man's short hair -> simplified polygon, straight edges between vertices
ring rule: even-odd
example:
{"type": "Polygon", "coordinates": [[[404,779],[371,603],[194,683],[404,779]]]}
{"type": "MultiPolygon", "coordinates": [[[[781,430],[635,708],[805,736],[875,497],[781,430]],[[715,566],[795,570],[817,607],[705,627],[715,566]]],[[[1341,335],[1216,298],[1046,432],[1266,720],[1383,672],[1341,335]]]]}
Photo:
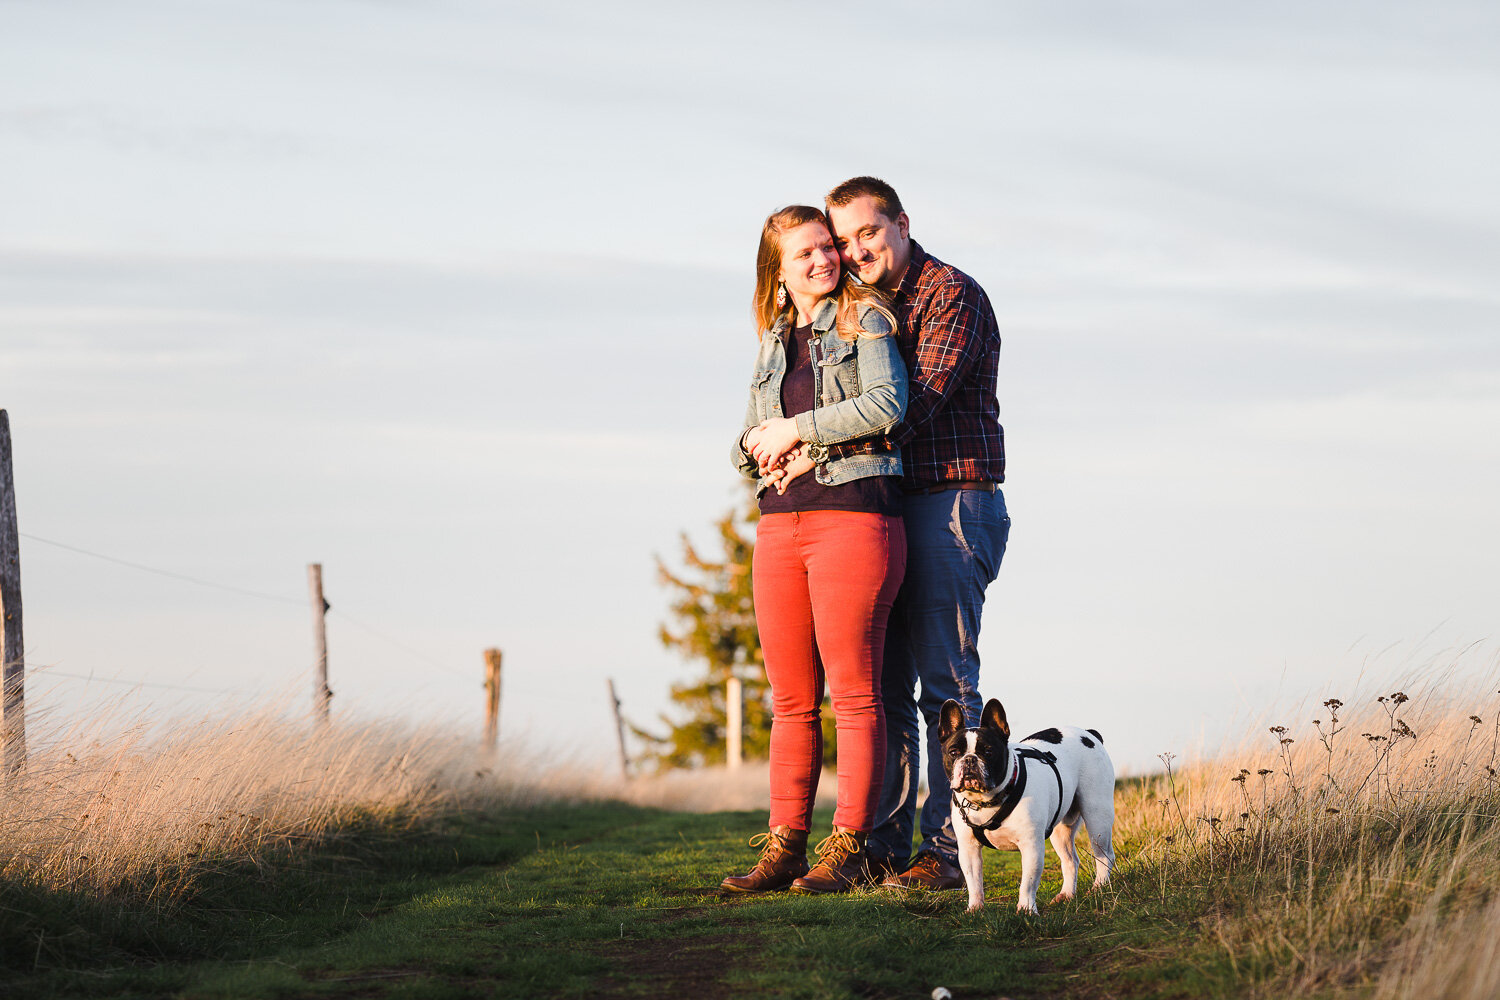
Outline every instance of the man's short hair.
{"type": "Polygon", "coordinates": [[[896,191],[886,181],[870,176],[858,176],[845,181],[831,190],[826,197],[825,202],[828,207],[843,207],[858,198],[867,196],[873,198],[882,214],[887,218],[893,220],[904,211],[896,191]]]}

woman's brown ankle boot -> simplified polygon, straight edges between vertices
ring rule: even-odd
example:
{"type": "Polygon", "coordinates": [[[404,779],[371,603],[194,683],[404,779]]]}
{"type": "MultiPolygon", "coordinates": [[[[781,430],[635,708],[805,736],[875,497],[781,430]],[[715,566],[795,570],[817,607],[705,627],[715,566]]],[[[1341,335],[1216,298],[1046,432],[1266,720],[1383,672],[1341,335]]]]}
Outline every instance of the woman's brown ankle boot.
{"type": "Polygon", "coordinates": [[[792,882],[791,891],[801,894],[818,894],[847,892],[856,886],[868,884],[873,880],[867,867],[864,846],[867,834],[847,828],[834,826],[832,835],[817,845],[819,860],[809,873],[792,882]]]}
{"type": "Polygon", "coordinates": [[[750,846],[762,846],[760,858],[754,868],[745,875],[728,877],[720,884],[723,890],[741,893],[769,892],[783,890],[809,871],[806,856],[808,832],[781,825],[750,839],[750,846]]]}

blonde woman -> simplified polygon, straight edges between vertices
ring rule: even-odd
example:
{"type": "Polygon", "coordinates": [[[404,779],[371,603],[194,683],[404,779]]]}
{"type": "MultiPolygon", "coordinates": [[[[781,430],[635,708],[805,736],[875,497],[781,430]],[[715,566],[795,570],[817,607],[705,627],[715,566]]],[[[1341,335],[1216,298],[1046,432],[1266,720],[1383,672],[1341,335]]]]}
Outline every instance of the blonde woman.
{"type": "Polygon", "coordinates": [[[893,334],[895,320],[880,293],[845,276],[827,219],[816,207],[792,206],[768,217],[759,244],[754,305],[759,341],[744,427],[732,450],[733,463],[746,477],[758,479],[759,520],[753,570],[757,622],[772,698],[770,818],[760,858],[750,873],[724,879],[727,892],[841,892],[872,880],[863,852],[882,784],[885,727],[880,695],[880,677],[886,620],[904,572],[905,542],[900,495],[901,457],[884,436],[906,412],[907,376],[893,334]],[[838,794],[832,834],[818,846],[818,863],[808,870],[807,843],[822,760],[820,707],[826,685],[831,696],[838,735],[838,794]],[[836,459],[826,450],[843,443],[836,459]]]}

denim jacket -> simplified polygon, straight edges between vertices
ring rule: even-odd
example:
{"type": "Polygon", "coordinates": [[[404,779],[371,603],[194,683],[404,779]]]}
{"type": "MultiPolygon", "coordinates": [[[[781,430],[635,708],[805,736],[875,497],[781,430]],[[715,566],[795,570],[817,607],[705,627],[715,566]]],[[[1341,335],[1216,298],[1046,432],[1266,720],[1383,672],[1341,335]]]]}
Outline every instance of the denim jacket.
{"type": "MultiPolygon", "coordinates": [[[[815,397],[820,401],[816,409],[795,415],[800,439],[808,444],[816,465],[815,478],[822,485],[836,485],[869,476],[902,474],[900,449],[874,454],[855,454],[830,460],[818,447],[883,434],[900,422],[907,405],[907,374],[889,323],[881,313],[865,306],[859,318],[864,331],[878,336],[846,341],[836,332],[836,301],[824,299],[813,311],[811,347],[816,344],[814,372],[815,397]]],[[[768,418],[785,416],[781,409],[781,384],[786,371],[786,353],[781,339],[788,331],[785,317],[761,337],[743,428],[730,450],[732,462],[745,478],[758,478],[757,462],[743,447],[745,431],[768,418]]],[[[767,480],[759,479],[757,496],[769,486],[767,480]]]]}

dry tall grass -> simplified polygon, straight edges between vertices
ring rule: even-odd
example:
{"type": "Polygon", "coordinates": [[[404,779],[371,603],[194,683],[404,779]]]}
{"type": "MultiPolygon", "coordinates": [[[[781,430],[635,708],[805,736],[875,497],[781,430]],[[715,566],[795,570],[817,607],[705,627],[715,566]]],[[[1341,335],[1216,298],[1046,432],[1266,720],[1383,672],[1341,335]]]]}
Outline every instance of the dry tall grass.
{"type": "Polygon", "coordinates": [[[80,732],[46,734],[37,739],[25,773],[7,783],[0,820],[0,874],[7,882],[108,893],[126,891],[160,902],[181,893],[203,867],[264,858],[275,849],[316,840],[334,828],[368,816],[405,817],[435,808],[450,793],[445,779],[454,769],[454,753],[439,738],[390,726],[336,727],[320,733],[269,710],[241,716],[227,715],[175,727],[137,725],[105,741],[90,741],[80,732]]]}
{"type": "Polygon", "coordinates": [[[100,741],[83,729],[49,732],[38,726],[26,771],[0,790],[0,884],[124,894],[160,903],[178,897],[206,870],[244,862],[259,863],[278,851],[324,840],[334,832],[359,823],[409,824],[459,809],[513,807],[548,802],[611,799],[682,811],[765,808],[767,775],[764,766],[747,765],[740,773],[682,772],[623,781],[612,767],[550,759],[504,744],[492,758],[444,726],[371,722],[315,728],[272,707],[229,713],[195,722],[115,726],[116,735],[100,741]]]}
{"type": "Polygon", "coordinates": [[[1493,682],[1480,688],[1414,687],[1344,704],[1329,698],[1299,725],[1271,724],[1239,745],[1181,768],[1165,754],[1166,772],[1121,794],[1118,832],[1136,850],[1121,872],[1121,895],[1175,892],[1180,885],[1214,886],[1215,907],[1204,927],[1247,981],[1261,983],[1262,996],[1304,995],[1353,987],[1380,998],[1500,998],[1500,700],[1493,682]]]}
{"type": "MultiPolygon", "coordinates": [[[[1232,963],[1246,995],[1282,997],[1349,989],[1381,999],[1500,997],[1500,702],[1493,682],[1480,692],[1442,683],[1340,705],[1331,698],[1296,724],[1270,720],[1241,744],[1185,765],[1168,756],[1165,774],[1127,784],[1117,802],[1121,869],[1101,905],[1130,908],[1200,886],[1214,902],[1202,925],[1209,945],[1232,963]]],[[[409,824],[459,809],[512,807],[553,801],[618,799],[667,809],[764,809],[767,777],[763,766],[622,781],[611,767],[539,759],[505,746],[492,761],[446,727],[372,723],[316,729],[269,708],[186,724],[127,727],[111,739],[95,742],[81,733],[37,732],[29,768],[0,795],[0,886],[86,892],[170,907],[205,872],[232,865],[273,863],[277,854],[326,840],[357,824],[409,824]]]]}

